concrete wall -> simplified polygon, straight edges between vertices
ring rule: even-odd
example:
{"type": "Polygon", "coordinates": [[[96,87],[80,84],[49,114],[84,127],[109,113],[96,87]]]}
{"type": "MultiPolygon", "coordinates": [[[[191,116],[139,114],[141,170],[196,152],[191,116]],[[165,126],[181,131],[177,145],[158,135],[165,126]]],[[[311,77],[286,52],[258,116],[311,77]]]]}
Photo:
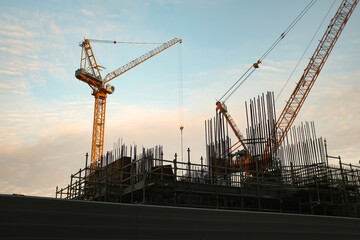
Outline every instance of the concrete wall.
{"type": "Polygon", "coordinates": [[[180,208],[92,202],[65,200],[47,198],[0,195],[0,239],[132,239],[180,239],[184,240],[193,239],[262,239],[291,240],[300,239],[304,240],[313,239],[339,240],[348,239],[360,240],[360,219],[285,214],[254,212],[219,210],[180,208]]]}

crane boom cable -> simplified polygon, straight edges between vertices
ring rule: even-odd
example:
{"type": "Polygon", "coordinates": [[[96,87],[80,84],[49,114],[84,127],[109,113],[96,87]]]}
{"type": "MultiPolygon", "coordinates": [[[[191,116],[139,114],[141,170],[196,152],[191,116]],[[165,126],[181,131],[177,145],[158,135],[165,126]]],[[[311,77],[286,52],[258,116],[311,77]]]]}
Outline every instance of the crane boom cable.
{"type": "Polygon", "coordinates": [[[219,100],[220,101],[236,86],[238,82],[242,80],[242,78],[254,67],[252,66],[250,67],[249,67],[247,71],[231,86],[219,100]]]}
{"type": "Polygon", "coordinates": [[[248,70],[232,85],[220,99],[221,102],[228,93],[230,94],[225,98],[226,99],[222,102],[226,102],[231,95],[246,81],[258,66],[269,54],[279,43],[293,28],[308,11],[315,3],[318,0],[311,0],[309,3],[302,11],[293,21],[285,30],[275,41],[265,52],[259,59],[258,61],[248,68],[248,70]],[[253,67],[253,71],[249,72],[253,67]],[[239,82],[241,83],[237,86],[236,86],[239,82]]]}
{"type": "Polygon", "coordinates": [[[257,68],[253,68],[251,72],[239,83],[241,84],[238,84],[234,90],[224,99],[224,101],[225,103],[228,99],[229,98],[233,95],[240,86],[245,82],[256,69],[257,68]]]}
{"type": "Polygon", "coordinates": [[[316,2],[318,0],[311,0],[310,2],[303,10],[294,20],[285,30],[273,44],[269,48],[263,55],[259,60],[262,62],[262,60],[266,58],[268,55],[279,43],[293,28],[308,11],[316,2]]]}
{"type": "Polygon", "coordinates": [[[328,11],[324,17],[322,21],[317,29],[309,43],[304,51],[302,55],[298,61],[296,65],[288,78],[286,82],[277,96],[275,100],[275,102],[276,102],[289,82],[291,78],[296,70],[301,61],[305,55],[307,51],[312,43],[315,37],[318,33],[324,22],[334,5],[336,1],[337,0],[334,0],[328,11]]]}

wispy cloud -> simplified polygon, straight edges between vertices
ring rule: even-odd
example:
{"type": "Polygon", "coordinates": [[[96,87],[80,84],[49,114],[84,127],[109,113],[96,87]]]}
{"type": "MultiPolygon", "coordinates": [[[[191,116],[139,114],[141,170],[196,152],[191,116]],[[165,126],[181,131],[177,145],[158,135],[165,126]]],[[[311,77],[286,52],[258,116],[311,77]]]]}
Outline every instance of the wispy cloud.
{"type": "Polygon", "coordinates": [[[284,72],[284,70],[277,67],[271,66],[264,66],[261,68],[267,71],[274,72],[284,72]]]}
{"type": "Polygon", "coordinates": [[[80,12],[85,15],[88,16],[93,17],[94,15],[94,13],[93,12],[86,9],[82,9],[84,8],[80,9],[80,12]]]}
{"type": "MultiPolygon", "coordinates": [[[[0,70],[0,74],[7,75],[21,75],[20,73],[16,71],[4,70],[0,70]]],[[[8,88],[11,87],[5,84],[0,84],[0,88],[8,88]]]]}
{"type": "Polygon", "coordinates": [[[21,39],[31,38],[37,35],[37,33],[35,32],[30,31],[24,28],[20,25],[10,25],[2,21],[0,21],[0,35],[3,35],[7,37],[14,38],[23,38],[21,39]]]}

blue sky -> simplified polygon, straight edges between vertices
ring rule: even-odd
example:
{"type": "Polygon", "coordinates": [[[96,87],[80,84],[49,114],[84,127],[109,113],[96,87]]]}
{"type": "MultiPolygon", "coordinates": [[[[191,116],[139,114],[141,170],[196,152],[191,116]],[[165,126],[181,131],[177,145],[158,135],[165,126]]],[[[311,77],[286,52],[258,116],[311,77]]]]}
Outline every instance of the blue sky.
{"type": "MultiPolygon", "coordinates": [[[[184,39],[181,46],[183,67],[185,124],[184,137],[185,146],[191,148],[194,161],[205,155],[204,130],[204,120],[214,116],[215,102],[242,74],[253,63],[257,60],[309,2],[305,1],[240,1],[15,1],[1,1],[0,18],[0,98],[3,103],[0,108],[2,123],[0,127],[0,192],[53,196],[56,185],[64,186],[68,182],[70,174],[84,165],[84,154],[90,150],[93,107],[93,98],[89,87],[75,78],[73,73],[79,68],[81,48],[77,45],[85,38],[130,41],[164,42],[176,37],[184,39]]],[[[105,150],[111,150],[114,142],[121,138],[128,144],[134,143],[148,147],[163,144],[166,158],[171,158],[175,152],[179,152],[180,140],[178,113],[178,44],[112,81],[116,89],[114,94],[108,97],[106,119],[105,150]]],[[[329,145],[329,152],[334,155],[341,155],[345,162],[358,163],[360,152],[359,136],[360,68],[360,11],[356,8],[295,122],[314,121],[317,128],[317,135],[325,137],[329,145]]],[[[266,91],[273,91],[278,94],[333,1],[319,0],[270,55],[253,75],[227,102],[229,110],[240,128],[244,129],[244,102],[266,91]]],[[[99,64],[106,67],[104,74],[121,66],[155,47],[151,44],[145,46],[101,44],[94,43],[93,48],[99,64]]],[[[277,102],[277,112],[281,111],[313,52],[327,25],[341,2],[337,1],[297,70],[277,102]]]]}

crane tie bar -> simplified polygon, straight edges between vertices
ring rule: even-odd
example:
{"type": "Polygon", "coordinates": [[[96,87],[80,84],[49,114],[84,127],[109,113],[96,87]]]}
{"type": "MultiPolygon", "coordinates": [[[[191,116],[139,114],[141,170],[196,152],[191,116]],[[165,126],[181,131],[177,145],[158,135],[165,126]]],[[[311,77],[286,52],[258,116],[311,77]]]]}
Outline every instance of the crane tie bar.
{"type": "Polygon", "coordinates": [[[87,39],[91,42],[102,43],[119,44],[163,44],[163,42],[137,42],[123,41],[119,41],[105,40],[89,39],[87,39]]]}

